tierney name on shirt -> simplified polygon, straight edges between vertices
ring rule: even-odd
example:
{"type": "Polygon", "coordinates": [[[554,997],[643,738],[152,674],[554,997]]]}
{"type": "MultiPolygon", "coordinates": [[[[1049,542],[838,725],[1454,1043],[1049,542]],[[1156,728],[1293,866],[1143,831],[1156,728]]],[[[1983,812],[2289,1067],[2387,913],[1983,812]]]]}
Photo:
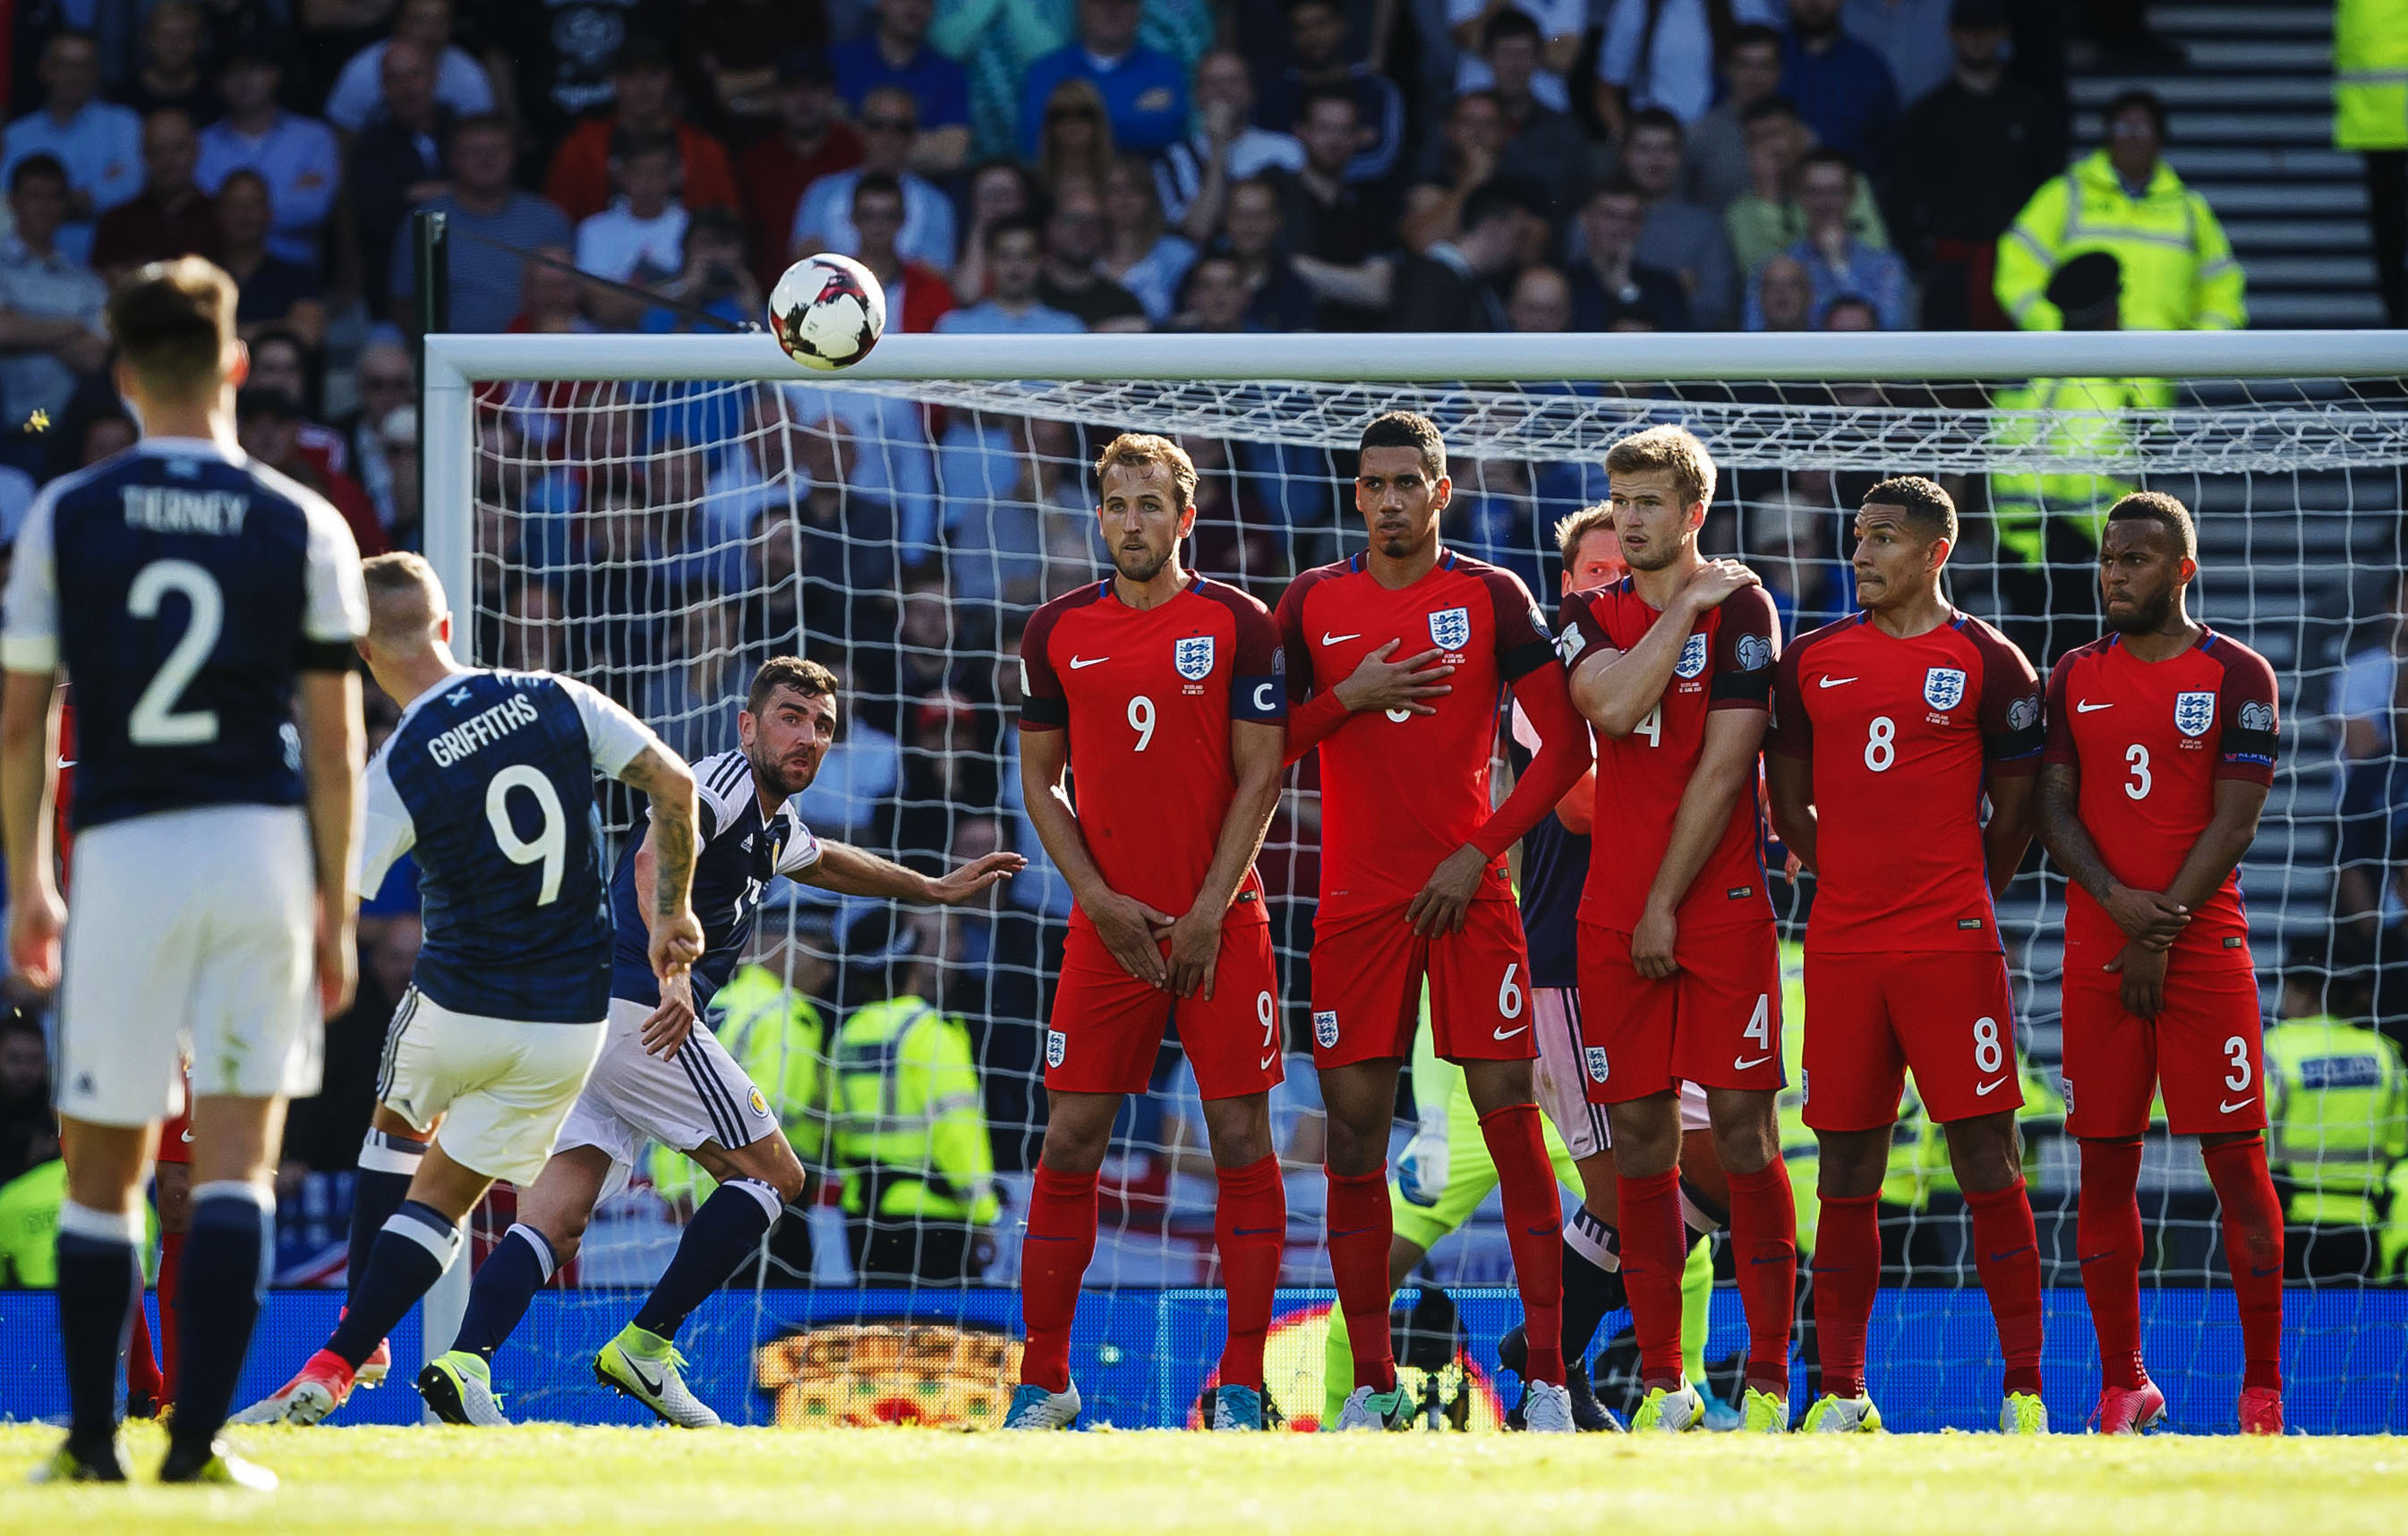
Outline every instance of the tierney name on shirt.
{"type": "Polygon", "coordinates": [[[438,766],[449,768],[494,741],[538,720],[538,709],[524,694],[514,694],[508,699],[428,739],[428,751],[438,766]]]}
{"type": "Polygon", "coordinates": [[[249,508],[250,495],[237,492],[192,490],[159,486],[127,486],[121,488],[127,526],[154,533],[239,536],[249,508]]]}

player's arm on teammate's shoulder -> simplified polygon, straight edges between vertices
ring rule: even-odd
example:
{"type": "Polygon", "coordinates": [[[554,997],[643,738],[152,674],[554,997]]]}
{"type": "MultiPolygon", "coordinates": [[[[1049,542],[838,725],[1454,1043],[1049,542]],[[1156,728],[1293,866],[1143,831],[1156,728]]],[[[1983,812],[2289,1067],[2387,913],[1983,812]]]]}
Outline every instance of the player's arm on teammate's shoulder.
{"type": "Polygon", "coordinates": [[[2037,785],[2039,835],[2049,855],[2066,876],[2092,896],[2131,940],[2160,949],[2170,945],[2189,921],[2188,912],[2162,893],[2136,890],[2116,880],[2079,814],[2082,771],[2068,697],[2073,674],[2081,665],[2080,653],[2062,658],[2050,675],[2046,698],[2045,749],[2037,785]]]}
{"type": "Polygon", "coordinates": [[[2045,745],[2042,692],[2037,673],[2019,649],[1995,631],[1975,624],[1975,639],[1984,652],[1979,726],[1983,736],[1986,790],[1992,810],[1983,830],[1987,882],[1994,896],[2004,893],[2031,844],[2036,823],[2036,782],[2045,745]]]}
{"type": "Polygon", "coordinates": [[[1588,605],[1576,595],[1566,603],[1563,616],[1567,634],[1579,632],[1585,643],[1570,652],[1572,700],[1581,714],[1606,735],[1618,739],[1633,734],[1656,706],[1670,684],[1685,642],[1702,615],[1742,590],[1761,587],[1760,579],[1737,561],[1716,559],[1704,562],[1639,640],[1626,652],[1615,650],[1589,614],[1588,605]]]}
{"type": "Polygon", "coordinates": [[[58,618],[54,564],[51,555],[51,494],[37,497],[20,528],[6,594],[5,626],[0,628],[0,667],[5,667],[5,682],[0,682],[0,837],[4,837],[8,876],[9,969],[45,990],[58,981],[64,911],[51,858],[58,757],[58,618]]]}
{"type": "Polygon", "coordinates": [[[1773,833],[1804,870],[1812,872],[1816,869],[1818,822],[1815,809],[1812,723],[1799,682],[1804,649],[1795,644],[1782,653],[1775,665],[1771,706],[1763,753],[1768,814],[1773,833]]]}

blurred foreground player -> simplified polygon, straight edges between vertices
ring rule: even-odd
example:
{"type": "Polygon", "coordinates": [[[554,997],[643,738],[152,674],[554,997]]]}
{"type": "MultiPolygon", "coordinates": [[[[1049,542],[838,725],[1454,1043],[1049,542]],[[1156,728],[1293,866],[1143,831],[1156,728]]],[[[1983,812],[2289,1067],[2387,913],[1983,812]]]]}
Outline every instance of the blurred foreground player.
{"type": "Polygon", "coordinates": [[[1022,1269],[1027,1342],[1007,1428],[1062,1428],[1077,1417],[1081,1400],[1068,1375],[1069,1328],[1097,1231],[1096,1176],[1125,1096],[1145,1092],[1167,1025],[1173,1024],[1197,1076],[1218,1182],[1215,1228],[1229,1311],[1211,1428],[1263,1428],[1264,1349],[1286,1229],[1284,1188],[1272,1144],[1268,1091],[1283,1079],[1276,971],[1255,858],[1281,792],[1286,700],[1279,629],[1261,604],[1236,588],[1187,572],[1177,552],[1194,525],[1197,470],[1184,451],[1159,436],[1122,435],[1096,461],[1099,523],[1115,574],[1046,604],[1031,618],[1023,641],[1022,772],[1030,819],[1076,897],[1046,1047],[1047,1131],[1034,1180],[1022,1269]]]}
{"type": "Polygon", "coordinates": [[[1299,575],[1279,604],[1291,708],[1287,756],[1322,750],[1323,853],[1312,963],[1314,1047],[1328,1118],[1328,1244],[1341,1308],[1356,1349],[1355,1378],[1337,1429],[1404,1428],[1412,1405],[1398,1386],[1387,1326],[1392,1215],[1385,1176],[1387,1141],[1402,1061],[1410,1049],[1426,978],[1439,1055],[1459,1064],[1498,1175],[1529,1342],[1526,1426],[1535,1432],[1573,1430],[1560,1347],[1561,1216],[1533,1090],[1534,1041],[1525,939],[1503,856],[1583,776],[1589,757],[1544,618],[1518,577],[1440,547],[1438,522],[1452,495],[1440,433],[1426,417],[1394,411],[1371,421],[1361,437],[1354,495],[1370,538],[1363,553],[1299,575]],[[1509,687],[1544,745],[1503,805],[1492,808],[1489,779],[1501,697],[1509,687]]]}
{"type": "Polygon", "coordinates": [[[2141,1360],[2140,1274],[2144,1241],[2136,1186],[2154,1097],[2161,1084],[2168,1128],[2177,1137],[2196,1136],[2219,1202],[2246,1364],[2238,1414],[2244,1433],[2282,1432],[2283,1219],[2262,1135],[2268,1124],[2258,992],[2236,867],[2253,840],[2273,775],[2278,734],[2274,673],[2264,658],[2186,613],[2187,586],[2199,570],[2196,530],[2186,507],[2160,492],[2124,495],[2108,512],[2098,569],[2109,635],[2065,655],[2049,677],[2047,749],[2040,784],[2042,840],[2069,879],[2063,992],[2067,1127],[2082,1144],[2078,1258],[2100,1352],[2104,1385],[2095,1419],[2099,1433],[2141,1433],[2163,1420],[2166,1400],[2141,1360]]]}
{"type": "Polygon", "coordinates": [[[276,1479],[216,1443],[263,1298],[274,1213],[272,1174],[287,1098],[319,1090],[323,1019],[346,1007],[353,987],[357,783],[365,731],[351,645],[366,626],[359,558],[348,526],[321,496],[252,462],[234,445],[233,399],[249,360],[235,334],[236,286],[210,263],[189,258],[146,267],[111,295],[108,323],[119,352],[114,380],[144,426],[138,446],[47,486],[22,528],[7,592],[0,719],[12,968],[36,986],[59,985],[59,1107],[71,1183],[58,1220],[58,1296],[73,1415],[66,1443],[41,1471],[53,1480],[123,1480],[115,1437],[115,1370],[141,1289],[142,1194],[161,1123],[173,1107],[179,1037],[193,1043],[193,1197],[173,1430],[160,1479],[273,1488],[276,1479]],[[61,963],[63,911],[52,866],[49,810],[57,768],[54,682],[62,670],[76,680],[79,732],[74,941],[61,963]]]}
{"type": "Polygon", "coordinates": [[[1807,1431],[1878,1430],[1881,1418],[1864,1386],[1865,1340],[1883,1255],[1876,1210],[1907,1070],[1938,1124],[1971,1213],[1975,1264],[1997,1325],[2005,1360],[2002,1431],[2046,1433],[2041,1380],[2042,1306],[2037,1235],[2018,1155],[2014,1113],[2023,1101],[2013,1040],[2012,995],[1994,906],[2031,841],[2034,778],[2043,741],[2039,684],[2028,659],[1991,626],[1954,609],[1941,593],[1942,573],[1959,530],[1952,499],[1931,480],[1903,476],[1872,486],[1856,514],[1853,564],[1860,611],[1798,639],[1780,660],[1767,767],[1773,830],[1817,880],[1806,937],[1805,1120],[1820,1143],[1819,1221],[1813,1272],[1824,1390],[1801,1425],[1807,1431]]]}

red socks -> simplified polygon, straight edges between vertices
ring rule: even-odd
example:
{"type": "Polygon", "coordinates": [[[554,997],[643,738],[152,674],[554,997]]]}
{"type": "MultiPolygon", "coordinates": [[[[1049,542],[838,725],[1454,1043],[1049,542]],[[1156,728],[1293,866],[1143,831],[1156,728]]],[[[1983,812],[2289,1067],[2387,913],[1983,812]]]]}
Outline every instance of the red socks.
{"type": "Polygon", "coordinates": [[[1267,1156],[1243,1168],[1218,1170],[1215,1232],[1227,1303],[1227,1334],[1220,1366],[1220,1383],[1261,1389],[1264,1385],[1264,1351],[1284,1244],[1286,1217],[1283,1183],[1276,1157],[1267,1156]]]}
{"type": "Polygon", "coordinates": [[[1562,1213],[1552,1162],[1546,1153],[1539,1111],[1533,1102],[1501,1107],[1480,1119],[1484,1137],[1498,1173],[1505,1222],[1525,1314],[1525,1333],[1529,1345],[1525,1380],[1563,1385],[1566,1377],[1561,1343],[1562,1278],[1562,1213]]]}
{"type": "Polygon", "coordinates": [[[1097,1226],[1096,1175],[1062,1173],[1040,1160],[1036,1170],[1022,1258],[1023,1310],[1026,1337],[1020,1380],[1055,1393],[1068,1390],[1069,1338],[1082,1277],[1095,1250],[1097,1226]]]}
{"type": "Polygon", "coordinates": [[[1857,1397],[1865,1392],[1865,1361],[1870,1315],[1880,1283],[1882,1254],[1876,1195],[1846,1198],[1821,1196],[1813,1270],[1815,1316],[1825,1393],[1843,1398],[1857,1397]]]}
{"type": "Polygon", "coordinates": [[[2284,1227],[2278,1198],[2271,1178],[2262,1138],[2253,1136],[2246,1141],[2221,1144],[2202,1151],[2207,1170],[2220,1202],[2226,1248],[2243,1341],[2245,1386],[2282,1387],[2281,1338],[2283,1302],[2284,1227]]]}
{"type": "Polygon", "coordinates": [[[2139,1276],[2144,1238],[2135,1190],[2143,1150],[2139,1141],[2084,1140],[2081,1143],[2077,1240],[2081,1279],[2097,1335],[2104,1385],[2111,1388],[2138,1389],[2147,1379],[2141,1355],[2139,1276]]]}
{"type": "Polygon", "coordinates": [[[180,1359],[180,1289],[182,1256],[188,1234],[182,1230],[162,1232],[161,1256],[157,1279],[160,1318],[159,1337],[161,1368],[170,1398],[176,1390],[180,1359]]]}
{"type": "Polygon", "coordinates": [[[1687,1232],[1680,1211],[1678,1173],[1670,1170],[1639,1178],[1617,1174],[1623,1275],[1641,1354],[1641,1378],[1646,1387],[1669,1386],[1683,1377],[1681,1285],[1686,1258],[1687,1232]]]}
{"type": "Polygon", "coordinates": [[[1732,1256],[1750,1336],[1746,1376],[1749,1385],[1785,1399],[1789,1388],[1788,1347],[1795,1309],[1797,1237],[1795,1205],[1785,1164],[1777,1159],[1753,1173],[1728,1172],[1732,1256]]]}
{"type": "Polygon", "coordinates": [[[125,1360],[125,1380],[130,1397],[147,1397],[156,1404],[164,1405],[172,1401],[153,1344],[142,1295],[137,1291],[131,1313],[131,1330],[125,1360]]]}
{"type": "Polygon", "coordinates": [[[1393,1289],[1389,1284],[1388,1260],[1393,1236],[1393,1214],[1383,1170],[1361,1175],[1341,1175],[1329,1170],[1326,1217],[1330,1260],[1354,1363],[1354,1385],[1385,1393],[1396,1381],[1389,1315],[1393,1289]]]}
{"type": "Polygon", "coordinates": [[[1992,1310],[2005,1361],[2003,1390],[2007,1393],[2040,1393],[2043,1322],[2041,1267],[2035,1222],[2022,1177],[2001,1190],[1964,1193],[1971,1216],[1975,1263],[1992,1310]]]}

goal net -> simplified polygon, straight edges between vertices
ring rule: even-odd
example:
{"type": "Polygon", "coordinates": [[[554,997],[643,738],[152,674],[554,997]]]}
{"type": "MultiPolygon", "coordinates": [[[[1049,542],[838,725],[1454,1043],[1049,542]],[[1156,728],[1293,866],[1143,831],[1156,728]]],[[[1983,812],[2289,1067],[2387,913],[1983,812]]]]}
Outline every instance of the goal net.
{"type": "MultiPolygon", "coordinates": [[[[573,672],[635,710],[691,759],[735,745],[737,703],[762,656],[800,651],[843,680],[843,737],[800,805],[811,827],[930,871],[1006,847],[1032,861],[991,903],[894,918],[782,882],[767,892],[755,953],[770,1006],[724,1022],[822,1184],[682,1341],[704,1395],[731,1420],[994,1422],[1014,1378],[1019,1227],[1042,1125],[1045,1019],[1069,899],[1025,814],[1013,729],[1019,631],[1037,603],[1107,575],[1088,465],[1104,438],[1128,428],[1174,436],[1203,473],[1189,564],[1274,604],[1293,575],[1361,547],[1350,490],[1353,442],[1370,415],[1410,407],[1442,424],[1456,490],[1441,527],[1450,545],[1516,571],[1552,612],[1560,590],[1555,523],[1604,495],[1603,449],[1628,429],[1680,422],[1706,440],[1722,471],[1703,544],[1754,566],[1793,635],[1853,609],[1846,529],[1864,488],[1893,473],[1931,474],[1953,491],[1966,521],[1948,591],[2043,664],[2099,633],[2093,540],[2106,504],[2128,487],[2171,491],[2198,514],[2202,549],[2194,612],[2269,656],[2281,677],[2282,765],[2243,876],[2267,1015],[2329,1012],[2408,1041],[2400,974],[2406,792],[2395,747],[2407,412],[2395,338],[2337,334],[2220,336],[893,337],[847,375],[805,375],[762,337],[436,337],[430,342],[426,538],[480,662],[573,672]],[[966,1220],[934,1214],[867,1255],[853,1209],[884,1192],[843,1136],[871,1055],[846,1044],[845,1020],[901,986],[956,1019],[974,1070],[995,1197],[966,1220]],[[898,926],[933,965],[890,960],[898,926]]],[[[1184,1424],[1219,1349],[1210,1167],[1196,1089],[1173,1042],[1117,1129],[1072,1359],[1092,1421],[1184,1424]]],[[[2364,1285],[2400,1263],[2408,1203],[2390,1176],[2408,1127],[2359,1069],[2320,1069],[2277,1103],[2276,1165],[2323,1219],[2295,1237],[2288,1344],[2298,1425],[2408,1430],[2408,1293],[2364,1285]]],[[[1890,1281],[1875,1320],[1873,1371],[1893,1426],[1983,1425],[1996,1413],[1997,1351],[1941,1141],[1909,1100],[1882,1206],[1890,1281]]],[[[1320,1416],[1327,1271],[1307,999],[1318,798],[1310,762],[1292,775],[1261,860],[1282,966],[1290,1083],[1273,1101],[1292,1213],[1270,1393],[1292,1423],[1320,1416]]],[[[2076,1161],[2057,1088],[2063,882],[2035,854],[2002,903],[2027,1076],[2026,1156],[2050,1278],[2049,1397],[2059,1424],[2079,1423],[2097,1396],[2097,1365],[2073,1250],[2076,1161]]],[[[563,1291],[548,1293],[495,1371],[516,1414],[625,1417],[583,1368],[666,1260],[698,1190],[682,1159],[662,1155],[600,1213],[563,1291]]],[[[2144,1154],[2148,1358],[2187,1428],[2227,1428],[2241,1359],[2214,1203],[2195,1147],[2158,1128],[2144,1154]]],[[[1431,1390],[1494,1422],[1498,1333],[1519,1318],[1493,1196],[1419,1271],[1455,1302],[1431,1390]]],[[[1719,1246],[1709,1360],[1736,1351],[1745,1332],[1719,1246]]],[[[1412,1115],[1443,1125],[1443,1081],[1416,1081],[1412,1115]]],[[[1616,1314],[1598,1336],[1601,1395],[1616,1385],[1616,1314]]],[[[942,1170],[948,1189],[985,1190],[977,1158],[942,1170]]],[[[633,808],[605,797],[614,833],[633,808]]]]}

